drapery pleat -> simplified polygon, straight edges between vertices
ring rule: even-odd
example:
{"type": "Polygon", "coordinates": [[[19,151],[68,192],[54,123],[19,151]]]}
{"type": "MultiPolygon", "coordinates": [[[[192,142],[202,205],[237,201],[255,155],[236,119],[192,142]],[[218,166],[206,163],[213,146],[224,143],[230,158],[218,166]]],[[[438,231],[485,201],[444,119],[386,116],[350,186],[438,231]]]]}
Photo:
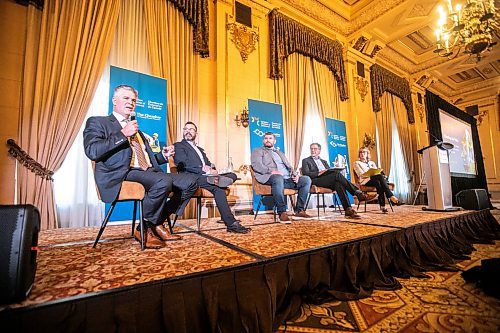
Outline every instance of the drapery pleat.
{"type": "Polygon", "coordinates": [[[269,14],[270,52],[270,77],[276,80],[283,77],[284,69],[284,60],[294,53],[299,53],[311,57],[321,63],[325,64],[333,74],[337,82],[341,101],[348,100],[348,91],[347,78],[344,65],[343,54],[343,47],[339,42],[328,38],[288,17],[282,14],[277,9],[273,9],[269,14]]]}
{"type": "Polygon", "coordinates": [[[161,0],[144,0],[144,6],[147,28],[149,57],[153,75],[167,79],[168,99],[167,111],[168,115],[168,142],[173,143],[181,139],[183,125],[188,120],[198,123],[198,107],[197,103],[198,97],[197,85],[195,81],[198,59],[195,55],[193,47],[193,34],[188,22],[172,3],[161,0]]]}
{"type": "Polygon", "coordinates": [[[410,86],[408,80],[398,76],[390,71],[377,64],[375,64],[370,67],[370,75],[373,111],[378,113],[381,109],[380,99],[385,92],[389,92],[401,98],[408,114],[408,120],[411,124],[415,122],[410,86]]]}
{"type": "Polygon", "coordinates": [[[376,115],[377,131],[379,140],[378,141],[378,155],[380,163],[379,167],[383,169],[385,174],[388,175],[390,174],[390,170],[392,153],[392,113],[393,113],[391,96],[388,92],[382,95],[381,102],[381,110],[374,115],[376,115]]]}
{"type": "MultiPolygon", "coordinates": [[[[19,144],[30,156],[49,169],[55,171],[60,167],[80,128],[89,106],[106,61],[113,37],[119,11],[119,0],[91,0],[83,2],[56,0],[47,0],[45,5],[41,20],[41,28],[38,40],[34,43],[37,53],[26,55],[22,92],[22,107],[20,118],[19,144]]],[[[41,211],[41,229],[57,228],[52,182],[41,178],[19,166],[18,171],[18,181],[19,202],[34,204],[41,211]]],[[[29,25],[28,36],[37,36],[36,27],[29,25]]],[[[26,50],[33,48],[33,44],[28,44],[26,50]]],[[[27,43],[34,42],[29,37],[27,43]]]]}

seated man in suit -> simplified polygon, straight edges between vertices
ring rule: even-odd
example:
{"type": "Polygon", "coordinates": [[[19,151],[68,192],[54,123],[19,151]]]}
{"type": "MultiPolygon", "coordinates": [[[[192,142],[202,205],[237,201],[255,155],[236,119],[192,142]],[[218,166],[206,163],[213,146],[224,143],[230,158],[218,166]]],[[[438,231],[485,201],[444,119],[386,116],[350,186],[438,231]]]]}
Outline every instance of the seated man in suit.
{"type": "Polygon", "coordinates": [[[266,132],[263,139],[263,146],[253,150],[251,157],[251,163],[257,182],[272,186],[272,194],[281,223],[291,223],[286,211],[286,204],[284,194],[284,188],[298,189],[298,196],[295,211],[297,217],[311,218],[305,211],[305,205],[311,184],[311,179],[307,176],[300,176],[295,172],[284,154],[274,147],[276,141],[275,134],[271,132],[266,132]]]}
{"type": "MultiPolygon", "coordinates": [[[[90,117],[87,121],[83,134],[85,152],[88,158],[95,162],[95,168],[94,177],[103,202],[111,203],[117,198],[123,181],[127,180],[141,183],[145,188],[146,192],[143,202],[143,214],[147,230],[145,234],[145,246],[151,248],[157,248],[165,246],[164,241],[179,239],[179,235],[171,235],[163,225],[165,220],[170,213],[182,214],[186,204],[197,188],[195,177],[187,175],[168,174],[163,172],[159,165],[167,162],[169,156],[174,155],[174,146],[165,147],[158,153],[154,154],[151,149],[146,138],[140,130],[138,123],[135,119],[135,110],[138,93],[133,87],[125,85],[116,86],[112,99],[113,107],[113,112],[110,116],[96,117],[90,117]],[[169,193],[175,190],[173,200],[168,200],[169,193]]],[[[134,233],[135,239],[140,240],[140,234],[138,228],[134,233]]]]}
{"type": "Polygon", "coordinates": [[[302,160],[302,174],[309,176],[312,180],[312,184],[318,186],[328,188],[336,191],[345,212],[345,217],[348,218],[358,219],[361,217],[352,209],[347,196],[346,191],[355,196],[361,201],[369,201],[374,199],[377,195],[366,195],[344,177],[340,171],[335,170],[327,172],[325,171],[329,169],[329,165],[327,161],[320,158],[321,146],[319,143],[311,143],[310,148],[311,156],[302,160]]]}
{"type": "Polygon", "coordinates": [[[233,173],[225,174],[224,176],[220,175],[210,161],[202,148],[196,145],[195,140],[197,136],[197,126],[192,122],[188,121],[184,126],[183,131],[183,141],[174,143],[175,151],[174,162],[179,173],[194,175],[197,179],[197,183],[199,187],[206,189],[214,195],[215,201],[222,219],[226,226],[228,232],[241,233],[248,233],[251,229],[241,225],[232,213],[228,204],[226,194],[224,188],[230,185],[238,177],[233,173]]]}

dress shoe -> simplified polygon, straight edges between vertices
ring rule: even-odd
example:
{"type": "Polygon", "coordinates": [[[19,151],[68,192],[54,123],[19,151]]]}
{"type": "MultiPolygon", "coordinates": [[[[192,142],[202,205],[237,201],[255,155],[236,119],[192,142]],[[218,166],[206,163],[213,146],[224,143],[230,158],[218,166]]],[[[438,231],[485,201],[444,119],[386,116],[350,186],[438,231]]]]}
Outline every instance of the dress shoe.
{"type": "Polygon", "coordinates": [[[351,208],[352,209],[349,209],[345,210],[345,218],[356,219],[361,219],[361,217],[356,211],[351,208]]]}
{"type": "Polygon", "coordinates": [[[227,232],[240,233],[245,234],[249,232],[250,232],[251,228],[245,227],[240,224],[239,221],[235,221],[230,225],[227,226],[227,232]]]}
{"type": "Polygon", "coordinates": [[[388,211],[387,208],[383,207],[381,207],[381,212],[385,214],[389,212],[388,211]]]}
{"type": "Polygon", "coordinates": [[[357,197],[360,202],[368,202],[373,200],[377,198],[378,198],[378,194],[366,194],[362,192],[358,193],[360,194],[356,194],[357,197]]]}
{"type": "Polygon", "coordinates": [[[311,218],[313,217],[309,215],[306,213],[307,212],[303,210],[295,214],[295,217],[304,218],[311,218]]]}
{"type": "Polygon", "coordinates": [[[210,184],[217,186],[221,188],[225,188],[229,186],[234,183],[233,179],[230,178],[225,176],[217,175],[209,175],[211,176],[207,176],[207,182],[210,184]]]}
{"type": "Polygon", "coordinates": [[[158,225],[153,227],[152,228],[153,233],[159,238],[164,241],[173,241],[180,240],[183,238],[179,235],[169,233],[169,230],[162,225],[158,225]]]}
{"type": "MultiPolygon", "coordinates": [[[[149,228],[146,230],[148,231],[144,233],[144,244],[146,248],[155,249],[165,247],[165,243],[157,238],[149,228]]],[[[140,231],[136,229],[134,232],[134,237],[140,244],[140,231]]]]}
{"type": "Polygon", "coordinates": [[[286,212],[282,212],[281,214],[280,212],[279,218],[279,222],[283,224],[291,224],[291,221],[286,212]]]}

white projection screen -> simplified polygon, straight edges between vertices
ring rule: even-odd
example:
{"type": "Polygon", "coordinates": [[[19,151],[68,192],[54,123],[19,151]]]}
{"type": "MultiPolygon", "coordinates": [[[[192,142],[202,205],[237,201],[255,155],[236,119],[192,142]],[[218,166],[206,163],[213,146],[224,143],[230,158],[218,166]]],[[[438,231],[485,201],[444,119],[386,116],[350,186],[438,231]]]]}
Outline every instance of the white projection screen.
{"type": "Polygon", "coordinates": [[[463,175],[472,176],[477,174],[472,137],[471,125],[450,115],[439,108],[439,115],[440,119],[443,142],[448,142],[453,144],[454,148],[449,151],[450,173],[457,175],[463,175]]]}

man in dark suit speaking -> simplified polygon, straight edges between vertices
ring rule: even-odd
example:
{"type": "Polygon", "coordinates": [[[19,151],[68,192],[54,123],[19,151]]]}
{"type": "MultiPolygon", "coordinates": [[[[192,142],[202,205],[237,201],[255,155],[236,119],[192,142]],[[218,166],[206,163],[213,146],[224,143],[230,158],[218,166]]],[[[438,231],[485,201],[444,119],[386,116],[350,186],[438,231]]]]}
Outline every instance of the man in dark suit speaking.
{"type": "MultiPolygon", "coordinates": [[[[165,147],[158,153],[154,154],[151,149],[146,138],[139,129],[138,122],[130,117],[134,115],[138,94],[133,87],[125,85],[116,86],[112,99],[113,105],[113,112],[110,116],[90,117],[87,121],[84,131],[84,146],[87,157],[95,162],[95,169],[94,176],[102,201],[110,203],[116,199],[120,191],[121,185],[124,180],[139,182],[144,186],[146,191],[143,203],[143,215],[148,229],[145,233],[145,246],[151,248],[165,247],[164,241],[172,240],[172,236],[162,224],[170,213],[182,214],[186,202],[193,195],[197,188],[196,179],[187,175],[168,174],[163,172],[159,165],[167,162],[169,156],[174,155],[174,146],[165,147]],[[169,195],[175,188],[179,190],[172,200],[167,203],[169,195]],[[183,204],[179,207],[181,200],[183,204]]],[[[138,241],[140,237],[137,229],[133,234],[138,241]]]]}
{"type": "Polygon", "coordinates": [[[195,175],[197,178],[197,183],[199,187],[206,189],[214,195],[215,201],[222,219],[226,226],[228,232],[241,233],[248,233],[251,229],[241,225],[232,213],[228,204],[226,194],[224,188],[230,185],[236,179],[236,175],[232,173],[225,175],[219,175],[208,158],[204,150],[195,143],[197,135],[197,126],[192,122],[188,121],[184,126],[183,131],[183,140],[174,144],[176,153],[174,159],[178,172],[185,174],[195,175]]]}
{"type": "Polygon", "coordinates": [[[352,208],[346,195],[346,191],[355,196],[361,201],[369,201],[374,199],[377,195],[366,195],[344,177],[342,173],[336,170],[329,170],[329,165],[327,161],[320,158],[321,146],[319,143],[312,143],[310,146],[311,156],[302,160],[302,173],[310,177],[313,185],[328,188],[336,191],[339,198],[344,209],[346,218],[360,219],[360,216],[352,208]]]}

